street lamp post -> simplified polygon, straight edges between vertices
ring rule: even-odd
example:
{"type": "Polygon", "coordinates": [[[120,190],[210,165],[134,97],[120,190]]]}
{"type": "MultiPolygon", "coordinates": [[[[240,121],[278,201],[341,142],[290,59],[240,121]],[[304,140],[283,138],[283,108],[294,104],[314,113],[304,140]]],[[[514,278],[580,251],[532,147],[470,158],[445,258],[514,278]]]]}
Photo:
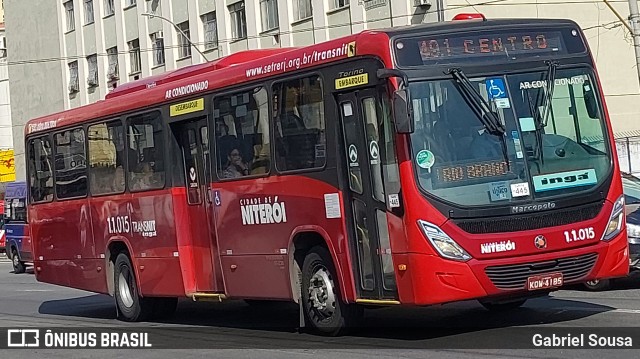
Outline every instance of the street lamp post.
{"type": "Polygon", "coordinates": [[[156,14],[147,13],[143,13],[140,15],[147,17],[152,18],[156,17],[168,22],[169,23],[181,34],[198,53],[203,57],[206,62],[210,62],[209,61],[205,55],[190,39],[176,24],[167,18],[164,17],[156,14]]]}

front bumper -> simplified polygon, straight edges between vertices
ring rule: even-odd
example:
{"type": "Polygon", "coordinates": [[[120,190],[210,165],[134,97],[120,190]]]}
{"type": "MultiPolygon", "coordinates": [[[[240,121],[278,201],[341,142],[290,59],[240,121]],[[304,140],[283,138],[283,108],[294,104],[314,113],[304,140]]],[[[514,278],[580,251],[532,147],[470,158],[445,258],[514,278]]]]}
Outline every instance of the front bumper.
{"type": "Polygon", "coordinates": [[[402,261],[397,263],[408,263],[408,270],[398,275],[398,293],[401,302],[419,305],[429,305],[456,301],[489,297],[520,296],[535,296],[545,292],[558,289],[554,288],[535,291],[527,291],[526,282],[528,276],[562,272],[565,279],[563,284],[580,283],[589,280],[627,276],[629,271],[629,248],[626,235],[620,234],[609,242],[601,241],[594,245],[554,252],[517,257],[483,260],[473,259],[467,262],[458,262],[444,259],[438,256],[423,254],[411,254],[397,255],[394,261],[402,261]],[[514,276],[516,280],[505,282],[499,279],[514,276]],[[511,270],[518,272],[515,276],[510,275],[511,270]],[[533,272],[526,272],[525,268],[532,268],[533,272]],[[496,277],[495,268],[500,269],[496,277]]]}

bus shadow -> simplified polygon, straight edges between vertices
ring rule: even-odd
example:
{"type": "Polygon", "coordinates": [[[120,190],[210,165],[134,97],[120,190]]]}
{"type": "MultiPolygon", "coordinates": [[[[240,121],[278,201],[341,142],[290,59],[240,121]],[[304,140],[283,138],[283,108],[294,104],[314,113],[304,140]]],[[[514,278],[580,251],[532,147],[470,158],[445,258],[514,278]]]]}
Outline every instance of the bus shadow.
{"type": "MultiPolygon", "coordinates": [[[[413,342],[419,345],[419,341],[444,338],[478,332],[488,333],[506,331],[513,327],[548,325],[574,321],[615,309],[616,308],[574,300],[560,299],[549,297],[529,300],[523,307],[505,312],[488,311],[474,301],[464,302],[428,307],[389,307],[365,310],[365,315],[359,326],[350,330],[348,334],[342,337],[345,345],[367,339],[394,339],[406,344],[413,342]]],[[[301,332],[310,340],[314,336],[308,336],[305,328],[299,328],[299,312],[296,304],[276,302],[250,305],[240,300],[232,300],[221,303],[195,302],[183,298],[179,303],[176,314],[170,319],[146,323],[130,324],[137,327],[157,326],[161,324],[189,326],[194,331],[214,332],[220,329],[232,329],[250,331],[250,335],[272,335],[301,332]]],[[[44,302],[39,309],[40,314],[44,314],[109,320],[104,325],[117,318],[113,298],[102,295],[93,295],[85,297],[44,302]]]]}
{"type": "Polygon", "coordinates": [[[68,299],[46,301],[41,304],[38,310],[40,314],[54,315],[72,317],[78,317],[98,319],[116,319],[116,312],[113,298],[105,295],[96,294],[88,296],[68,299]]]}

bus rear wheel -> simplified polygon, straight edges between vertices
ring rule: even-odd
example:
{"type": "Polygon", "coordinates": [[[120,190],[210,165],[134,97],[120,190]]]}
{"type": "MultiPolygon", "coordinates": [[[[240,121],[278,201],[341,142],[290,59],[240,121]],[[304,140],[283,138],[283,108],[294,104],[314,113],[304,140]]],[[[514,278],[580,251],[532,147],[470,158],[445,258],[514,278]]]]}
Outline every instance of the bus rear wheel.
{"type": "Polygon", "coordinates": [[[121,253],[116,257],[114,276],[115,280],[115,297],[119,315],[119,319],[130,322],[143,321],[150,317],[153,311],[154,304],[152,298],[144,298],[140,296],[132,264],[126,253],[121,253]]]}
{"type": "Polygon", "coordinates": [[[334,336],[342,333],[357,322],[362,315],[362,308],[352,304],[344,303],[340,298],[340,293],[337,280],[337,275],[330,254],[325,247],[313,247],[305,257],[302,269],[302,298],[305,318],[319,334],[334,336]]]}
{"type": "Polygon", "coordinates": [[[12,249],[12,263],[15,275],[16,274],[20,274],[25,272],[26,271],[26,267],[24,263],[25,262],[20,261],[20,258],[16,249],[12,249]]]}

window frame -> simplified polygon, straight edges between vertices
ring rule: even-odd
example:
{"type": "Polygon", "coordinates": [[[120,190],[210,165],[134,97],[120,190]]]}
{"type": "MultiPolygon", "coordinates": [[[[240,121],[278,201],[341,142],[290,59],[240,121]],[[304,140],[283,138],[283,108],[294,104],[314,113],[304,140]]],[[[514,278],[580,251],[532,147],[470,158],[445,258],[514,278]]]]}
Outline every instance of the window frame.
{"type": "Polygon", "coordinates": [[[311,0],[294,0],[292,6],[293,13],[294,17],[294,22],[303,21],[307,19],[309,19],[313,17],[313,1],[311,0]],[[308,14],[303,14],[306,16],[301,16],[300,12],[301,6],[299,5],[303,2],[306,2],[308,6],[308,14]]]}
{"type": "Polygon", "coordinates": [[[164,35],[162,31],[158,31],[149,35],[151,39],[152,46],[153,60],[153,68],[164,66],[166,65],[166,55],[165,50],[164,35]],[[158,42],[162,42],[162,47],[158,46],[158,42]],[[160,63],[160,54],[163,62],[160,63]],[[158,35],[162,32],[162,36],[158,35]]]}
{"type": "Polygon", "coordinates": [[[269,162],[268,172],[261,174],[251,174],[237,178],[223,178],[219,172],[217,167],[217,163],[220,149],[218,145],[216,128],[215,127],[215,119],[212,115],[209,123],[210,129],[208,134],[209,138],[209,146],[211,155],[212,175],[214,171],[216,176],[212,176],[211,180],[222,182],[236,181],[248,179],[253,179],[271,176],[274,172],[274,145],[273,120],[271,115],[273,110],[272,101],[272,94],[268,82],[259,82],[252,86],[251,85],[228,89],[224,89],[224,91],[213,93],[210,99],[212,113],[216,110],[215,103],[216,98],[223,97],[250,91],[256,88],[261,88],[266,92],[267,98],[267,112],[269,115],[268,121],[269,137],[270,142],[269,147],[269,162]]]}
{"type": "Polygon", "coordinates": [[[99,87],[99,74],[97,54],[93,54],[86,57],[87,63],[87,84],[89,88],[99,87]],[[91,83],[92,79],[95,83],[91,83]],[[92,64],[94,65],[92,69],[92,64]]]}
{"type": "Polygon", "coordinates": [[[104,7],[105,11],[103,17],[104,18],[111,16],[115,14],[115,1],[113,0],[104,0],[104,7]]]}
{"type": "Polygon", "coordinates": [[[95,21],[95,14],[94,1],[92,0],[83,0],[84,18],[84,26],[89,25],[94,23],[95,21]]]}
{"type": "Polygon", "coordinates": [[[72,132],[75,130],[80,129],[83,131],[84,137],[84,145],[85,163],[87,163],[88,146],[87,141],[86,124],[81,124],[79,125],[62,128],[56,131],[51,132],[52,158],[53,162],[54,182],[54,198],[56,202],[61,201],[66,201],[78,199],[88,198],[90,193],[89,174],[88,166],[85,164],[86,176],[86,191],[83,196],[78,196],[59,198],[57,188],[57,171],[55,163],[57,150],[58,146],[56,143],[55,138],[56,135],[63,133],[67,131],[72,132]]]}
{"type": "Polygon", "coordinates": [[[246,5],[244,0],[228,5],[227,8],[230,15],[231,31],[232,37],[231,42],[246,40],[248,35],[247,30],[246,5]],[[243,22],[240,24],[236,22],[237,17],[240,14],[244,15],[240,18],[243,22]],[[235,34],[240,36],[234,36],[234,32],[242,34],[235,34]],[[239,29],[238,25],[242,25],[239,29]]]}
{"type": "Polygon", "coordinates": [[[125,192],[133,193],[140,193],[163,190],[168,188],[172,183],[171,177],[167,170],[167,166],[171,160],[171,156],[167,156],[167,148],[172,145],[167,136],[170,128],[166,126],[166,112],[161,108],[151,108],[122,114],[120,118],[124,125],[125,145],[125,162],[127,166],[125,169],[125,192]],[[129,162],[129,156],[128,152],[129,148],[128,137],[129,122],[132,117],[147,115],[147,114],[158,113],[160,120],[160,124],[163,131],[161,137],[163,142],[161,151],[163,158],[165,168],[165,172],[163,186],[161,187],[151,189],[137,190],[131,189],[129,162]]]}
{"type": "Polygon", "coordinates": [[[325,155],[327,155],[327,151],[329,150],[327,136],[327,111],[326,102],[328,97],[326,92],[327,88],[325,84],[325,78],[321,73],[330,67],[323,66],[315,71],[305,72],[294,76],[281,77],[274,79],[270,82],[270,106],[272,115],[270,119],[270,128],[272,139],[272,146],[273,164],[276,174],[288,175],[293,174],[325,171],[330,158],[326,156],[323,166],[291,170],[280,170],[277,165],[277,152],[275,147],[276,133],[276,123],[274,115],[273,102],[274,95],[275,93],[274,88],[279,84],[294,80],[298,80],[311,77],[316,76],[320,79],[321,91],[323,98],[323,109],[325,114],[325,118],[324,122],[325,126],[325,155]]]}
{"type": "Polygon", "coordinates": [[[200,15],[203,27],[204,45],[205,51],[213,50],[219,47],[218,35],[217,26],[217,16],[216,11],[213,11],[200,15]],[[207,33],[213,33],[214,35],[215,41],[207,41],[207,33]],[[213,22],[213,30],[208,32],[208,27],[213,22]],[[213,16],[213,19],[210,19],[209,16],[213,16]]]}
{"type": "Polygon", "coordinates": [[[186,37],[179,32],[177,32],[178,54],[178,60],[181,60],[189,58],[192,56],[191,42],[190,40],[191,34],[189,21],[187,21],[177,24],[177,26],[181,31],[185,33],[186,37]],[[186,29],[182,27],[186,24],[186,29]]]}
{"type": "Polygon", "coordinates": [[[262,28],[262,32],[266,32],[278,29],[279,27],[278,0],[259,0],[260,7],[261,23],[262,28]],[[268,15],[274,15],[269,13],[270,6],[276,5],[273,9],[275,11],[274,24],[269,24],[270,16],[268,15]],[[264,9],[262,8],[264,3],[264,9]]]}
{"type": "Polygon", "coordinates": [[[92,121],[85,125],[86,129],[85,129],[87,145],[87,156],[90,157],[89,138],[89,129],[90,127],[103,124],[106,125],[118,123],[122,127],[123,139],[125,146],[123,153],[123,170],[125,182],[124,189],[120,192],[107,192],[98,194],[94,193],[91,184],[91,167],[90,158],[87,159],[88,187],[88,192],[91,197],[100,197],[112,195],[118,195],[126,193],[128,188],[128,170],[127,172],[128,164],[127,145],[126,126],[126,122],[123,117],[115,117],[115,118],[92,121]]]}
{"type": "Polygon", "coordinates": [[[63,6],[65,10],[66,24],[66,33],[71,32],[75,30],[75,8],[73,0],[70,0],[63,3],[63,6]]]}
{"type": "Polygon", "coordinates": [[[50,165],[52,166],[50,170],[52,182],[53,183],[52,190],[52,195],[50,200],[46,200],[36,201],[32,200],[32,191],[31,178],[33,174],[30,170],[31,166],[28,164],[31,162],[27,162],[26,170],[27,174],[27,203],[36,205],[41,204],[51,203],[56,201],[55,176],[55,169],[54,156],[53,139],[52,132],[49,131],[45,132],[39,133],[32,136],[26,138],[26,144],[27,160],[30,161],[32,149],[31,143],[36,140],[45,138],[49,141],[50,147],[50,165]]]}
{"type": "Polygon", "coordinates": [[[336,10],[346,8],[350,6],[350,0],[337,0],[331,0],[330,12],[332,10],[336,10]],[[339,5],[341,1],[343,2],[343,5],[339,5]]]}
{"type": "Polygon", "coordinates": [[[130,69],[129,75],[140,73],[142,71],[141,56],[141,52],[139,38],[135,39],[127,42],[128,52],[129,53],[130,69]],[[137,47],[132,47],[132,43],[137,42],[137,47]],[[136,61],[132,61],[132,57],[135,57],[136,61]],[[135,68],[133,67],[135,63],[135,68]]]}
{"type": "Polygon", "coordinates": [[[28,195],[27,198],[21,198],[16,197],[7,199],[7,198],[4,199],[5,213],[3,220],[4,220],[4,225],[11,224],[28,224],[28,195]],[[16,211],[15,208],[23,208],[24,214],[24,220],[16,219],[15,216],[16,211]],[[25,206],[21,207],[14,206],[14,202],[20,202],[23,201],[25,206]],[[10,213],[8,217],[6,214],[6,208],[9,207],[10,213]]]}
{"type": "Polygon", "coordinates": [[[106,50],[108,59],[107,79],[110,81],[119,80],[119,55],[117,45],[106,50]],[[112,67],[114,67],[114,71],[111,71],[112,67]],[[115,57],[115,63],[113,60],[115,57]]]}
{"type": "Polygon", "coordinates": [[[80,91],[79,80],[79,63],[78,59],[68,63],[69,77],[68,89],[70,94],[78,93],[80,91]],[[72,70],[75,70],[75,74],[74,74],[72,70]]]}

